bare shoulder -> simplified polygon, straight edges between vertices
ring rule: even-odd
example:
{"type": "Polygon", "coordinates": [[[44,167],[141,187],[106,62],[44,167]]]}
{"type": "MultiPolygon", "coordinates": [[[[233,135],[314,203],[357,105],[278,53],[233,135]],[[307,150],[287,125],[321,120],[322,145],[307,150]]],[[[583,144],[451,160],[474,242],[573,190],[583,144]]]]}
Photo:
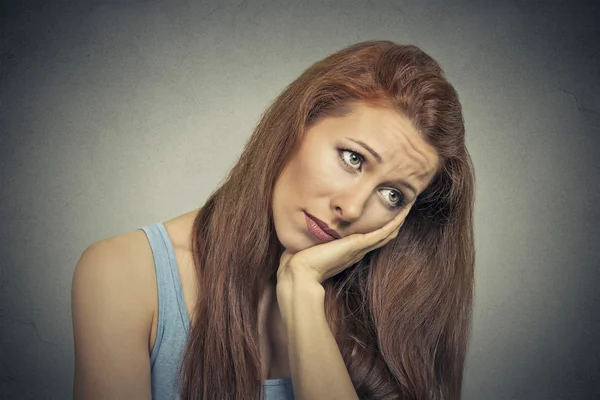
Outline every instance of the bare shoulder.
{"type": "Polygon", "coordinates": [[[75,268],[72,281],[71,299],[75,353],[74,397],[91,399],[112,397],[135,398],[148,398],[150,393],[150,375],[148,343],[154,316],[156,297],[156,280],[151,249],[143,231],[135,230],[93,243],[84,250],[75,268]]]}
{"type": "Polygon", "coordinates": [[[109,261],[111,265],[120,262],[126,266],[114,267],[108,271],[129,274],[152,275],[153,270],[149,267],[148,262],[152,268],[153,259],[150,246],[145,233],[141,230],[134,230],[101,240],[92,244],[85,249],[80,258],[78,264],[88,265],[91,260],[92,263],[97,262],[109,261]]]}
{"type": "Polygon", "coordinates": [[[118,298],[134,300],[138,311],[145,310],[145,314],[152,313],[153,307],[153,298],[156,294],[156,279],[152,252],[145,233],[141,229],[128,232],[93,243],[84,250],[77,264],[73,277],[73,289],[100,290],[106,290],[105,294],[113,294],[118,298]]]}

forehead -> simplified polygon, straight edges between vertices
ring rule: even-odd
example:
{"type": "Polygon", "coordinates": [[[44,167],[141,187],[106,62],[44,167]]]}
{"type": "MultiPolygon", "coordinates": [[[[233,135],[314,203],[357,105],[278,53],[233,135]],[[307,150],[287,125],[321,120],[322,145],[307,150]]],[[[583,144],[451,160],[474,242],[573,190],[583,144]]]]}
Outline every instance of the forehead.
{"type": "MultiPolygon", "coordinates": [[[[342,117],[332,117],[326,118],[315,127],[319,131],[319,136],[333,138],[346,141],[357,140],[365,143],[381,156],[383,162],[378,165],[378,170],[387,178],[393,178],[406,179],[414,183],[420,192],[433,176],[440,160],[436,149],[427,143],[409,119],[402,114],[390,108],[370,105],[361,102],[352,105],[351,112],[342,117]]],[[[361,148],[361,152],[365,151],[361,148]]]]}

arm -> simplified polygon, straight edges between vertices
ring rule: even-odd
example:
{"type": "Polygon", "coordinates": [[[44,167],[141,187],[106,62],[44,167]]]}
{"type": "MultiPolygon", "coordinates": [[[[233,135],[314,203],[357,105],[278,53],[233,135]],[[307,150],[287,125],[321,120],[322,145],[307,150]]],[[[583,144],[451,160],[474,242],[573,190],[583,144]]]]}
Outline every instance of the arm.
{"type": "Polygon", "coordinates": [[[148,277],[140,277],[140,268],[132,264],[131,256],[127,252],[128,248],[117,240],[109,239],[92,245],[84,251],[74,271],[71,294],[75,358],[75,364],[73,394],[73,399],[151,399],[149,354],[148,344],[153,312],[147,302],[148,277]]]}
{"type": "Polygon", "coordinates": [[[326,319],[324,306],[325,290],[321,284],[309,275],[297,270],[278,283],[278,301],[283,321],[286,327],[288,338],[288,352],[295,397],[297,400],[316,399],[341,399],[345,400],[358,399],[357,395],[336,342],[326,319]]]}
{"type": "Polygon", "coordinates": [[[280,263],[277,273],[277,299],[288,337],[288,352],[295,396],[298,400],[319,399],[359,399],[357,395],[334,337],[326,320],[324,305],[325,290],[321,283],[359,261],[370,251],[383,246],[396,237],[410,208],[405,206],[390,222],[378,230],[362,234],[354,234],[338,239],[306,248],[294,254],[285,249],[280,258],[280,263]]]}

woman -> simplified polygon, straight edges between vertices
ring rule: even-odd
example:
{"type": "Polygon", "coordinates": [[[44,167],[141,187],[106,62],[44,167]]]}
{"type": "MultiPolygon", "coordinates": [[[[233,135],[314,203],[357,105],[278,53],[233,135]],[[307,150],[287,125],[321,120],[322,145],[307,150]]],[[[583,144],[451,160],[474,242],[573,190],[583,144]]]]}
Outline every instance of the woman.
{"type": "Polygon", "coordinates": [[[73,277],[73,315],[75,346],[75,398],[149,398],[224,399],[279,398],[314,399],[458,399],[460,395],[473,296],[474,243],[472,223],[474,176],[465,141],[461,106],[454,88],[447,82],[439,65],[417,47],[385,41],[370,41],[349,46],[312,65],[279,96],[265,112],[230,175],[199,210],[93,244],[82,255],[73,277]]]}

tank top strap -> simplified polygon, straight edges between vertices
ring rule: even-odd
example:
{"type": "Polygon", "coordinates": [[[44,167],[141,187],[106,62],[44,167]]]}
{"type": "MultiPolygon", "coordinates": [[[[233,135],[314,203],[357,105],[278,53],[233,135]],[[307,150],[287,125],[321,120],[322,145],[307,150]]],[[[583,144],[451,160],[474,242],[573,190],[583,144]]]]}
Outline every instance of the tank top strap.
{"type": "Polygon", "coordinates": [[[153,364],[158,353],[165,331],[165,327],[171,323],[182,324],[186,336],[189,330],[189,319],[183,295],[182,287],[173,246],[163,222],[159,222],[151,225],[138,227],[146,233],[153,255],[156,274],[158,294],[158,307],[157,330],[156,340],[151,355],[151,364],[153,364]]]}

